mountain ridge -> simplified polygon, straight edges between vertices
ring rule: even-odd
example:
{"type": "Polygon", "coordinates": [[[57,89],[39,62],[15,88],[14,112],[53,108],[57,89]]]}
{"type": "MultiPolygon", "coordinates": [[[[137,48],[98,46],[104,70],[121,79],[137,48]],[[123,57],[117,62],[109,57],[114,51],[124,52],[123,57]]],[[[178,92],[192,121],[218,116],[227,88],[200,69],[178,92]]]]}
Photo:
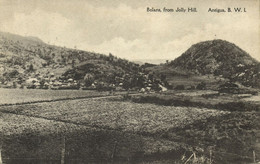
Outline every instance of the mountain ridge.
{"type": "Polygon", "coordinates": [[[22,36],[17,34],[13,34],[8,32],[4,32],[0,31],[0,35],[1,37],[5,37],[11,40],[15,41],[30,42],[31,42],[31,44],[34,42],[45,44],[40,38],[33,36],[22,36]]]}

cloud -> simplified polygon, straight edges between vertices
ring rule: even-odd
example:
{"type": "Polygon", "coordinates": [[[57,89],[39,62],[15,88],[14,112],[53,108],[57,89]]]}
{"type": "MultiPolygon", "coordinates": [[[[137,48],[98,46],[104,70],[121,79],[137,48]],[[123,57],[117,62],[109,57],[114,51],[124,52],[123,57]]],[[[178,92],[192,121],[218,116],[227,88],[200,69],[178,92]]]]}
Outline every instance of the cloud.
{"type": "Polygon", "coordinates": [[[1,25],[1,30],[21,35],[30,36],[36,36],[40,38],[46,42],[61,44],[64,44],[67,38],[65,37],[67,32],[71,29],[69,29],[70,23],[71,21],[64,17],[58,13],[48,13],[40,10],[36,10],[29,14],[19,13],[15,13],[13,19],[8,21],[1,25]]]}
{"type": "MultiPolygon", "coordinates": [[[[206,3],[198,0],[191,3],[180,1],[175,2],[165,0],[164,4],[157,1],[149,1],[135,3],[131,1],[117,1],[106,3],[102,1],[92,2],[88,1],[63,1],[49,1],[45,2],[39,1],[23,8],[21,4],[10,3],[16,9],[9,13],[5,18],[1,16],[0,30],[23,35],[37,36],[44,41],[57,45],[69,47],[73,48],[75,46],[81,49],[108,54],[109,52],[115,55],[123,58],[132,59],[156,58],[173,59],[177,57],[187,50],[191,45],[201,41],[216,39],[223,39],[234,43],[246,51],[254,57],[260,60],[259,51],[259,12],[254,3],[245,2],[235,3],[247,7],[248,13],[207,13],[207,7],[215,7],[222,8],[227,6],[231,6],[234,2],[228,1],[222,1],[218,4],[206,3]],[[165,7],[174,8],[177,6],[197,6],[199,13],[152,13],[146,12],[146,7],[165,7]],[[102,2],[102,6],[97,4],[102,2]]],[[[8,9],[1,12],[10,12],[8,9]]]]}

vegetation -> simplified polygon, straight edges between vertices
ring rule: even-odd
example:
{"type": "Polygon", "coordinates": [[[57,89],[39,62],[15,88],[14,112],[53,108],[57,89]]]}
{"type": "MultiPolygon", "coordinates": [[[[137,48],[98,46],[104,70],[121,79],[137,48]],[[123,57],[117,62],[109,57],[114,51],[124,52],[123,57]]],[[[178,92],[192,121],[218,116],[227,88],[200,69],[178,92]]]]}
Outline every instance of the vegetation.
{"type": "Polygon", "coordinates": [[[46,44],[38,40],[5,33],[0,33],[0,45],[3,47],[0,51],[3,57],[0,66],[1,67],[5,68],[0,76],[2,87],[6,87],[10,88],[13,87],[13,82],[15,82],[19,88],[46,89],[76,89],[83,88],[87,89],[108,90],[119,88],[123,88],[125,90],[134,89],[136,90],[147,87],[152,87],[158,89],[158,84],[164,85],[165,81],[161,82],[159,78],[148,78],[148,73],[144,72],[144,68],[135,63],[117,57],[111,54],[107,55],[97,53],[59,47],[46,44]],[[27,83],[32,79],[37,79],[37,82],[33,83],[27,83]]]}
{"type": "Polygon", "coordinates": [[[59,121],[63,121],[71,123],[76,123],[82,125],[90,125],[96,127],[105,127],[115,129],[121,129],[125,131],[144,133],[155,133],[170,128],[187,126],[187,124],[191,124],[197,120],[205,119],[211,117],[228,113],[229,112],[217,111],[208,109],[204,109],[181,107],[167,107],[149,104],[137,104],[128,102],[124,102],[100,100],[93,100],[80,100],[60,101],[44,103],[22,105],[6,107],[1,108],[0,111],[6,113],[10,113],[54,120],[59,121]]]}
{"type": "MultiPolygon", "coordinates": [[[[176,162],[181,163],[188,161],[191,163],[211,162],[216,163],[224,162],[228,163],[249,162],[253,161],[252,156],[253,151],[258,154],[258,149],[255,144],[257,140],[257,134],[260,129],[258,120],[260,115],[256,112],[240,112],[232,110],[239,110],[242,104],[235,107],[234,104],[226,105],[232,112],[213,109],[202,108],[203,104],[198,104],[199,108],[190,105],[188,101],[184,103],[180,101],[173,101],[174,95],[171,94],[171,102],[175,102],[174,106],[156,105],[148,102],[157,102],[158,97],[153,97],[148,95],[139,97],[138,100],[149,100],[144,104],[129,102],[122,102],[120,98],[65,100],[61,101],[47,102],[0,107],[0,120],[5,120],[1,123],[2,127],[1,131],[4,137],[3,149],[2,153],[4,157],[8,157],[11,159],[22,157],[35,157],[42,156],[43,160],[49,161],[52,160],[59,162],[60,153],[62,148],[62,137],[66,137],[66,160],[69,161],[73,158],[87,162],[100,162],[117,161],[121,163],[128,161],[140,163],[141,162],[156,163],[156,161],[170,163],[176,162]],[[86,158],[86,154],[89,156],[93,155],[92,158],[86,158]]],[[[160,102],[168,102],[161,99],[170,96],[165,93],[166,96],[161,98],[160,102]]],[[[210,103],[214,98],[208,98],[210,103]]],[[[137,97],[132,97],[133,102],[137,97]]],[[[198,95],[194,97],[202,97],[198,95]]]]}
{"type": "Polygon", "coordinates": [[[106,96],[110,94],[107,92],[84,91],[66,90],[36,90],[38,91],[33,90],[9,89],[0,89],[1,95],[5,95],[4,96],[0,96],[0,106],[2,106],[14,104],[22,104],[27,103],[27,104],[31,103],[40,102],[47,102],[59,100],[73,99],[80,98],[96,97],[101,96],[106,96]]]}
{"type": "Polygon", "coordinates": [[[74,163],[75,161],[85,163],[105,163],[114,161],[121,163],[128,163],[126,162],[136,163],[152,159],[155,154],[160,155],[162,158],[164,152],[170,151],[168,157],[180,160],[181,156],[184,152],[185,144],[181,144],[163,139],[159,139],[147,136],[144,136],[133,133],[128,133],[115,130],[102,129],[102,130],[81,125],[77,125],[70,123],[66,123],[62,122],[11,114],[2,114],[1,116],[5,121],[2,131],[5,134],[2,141],[2,152],[3,162],[24,163],[32,162],[33,163],[45,162],[60,163],[60,157],[62,148],[65,145],[66,162],[70,163],[74,163]]]}
{"type": "Polygon", "coordinates": [[[260,150],[259,146],[260,134],[259,114],[260,108],[258,92],[256,88],[260,85],[259,63],[238,47],[231,43],[220,40],[206,41],[194,45],[174,61],[159,65],[146,63],[142,66],[124,59],[120,59],[112,54],[107,55],[45,44],[37,38],[26,37],[0,32],[0,87],[11,88],[26,88],[30,90],[20,89],[0,89],[1,94],[0,105],[0,141],[4,163],[17,163],[18,159],[20,163],[37,163],[36,159],[43,163],[60,163],[60,158],[65,158],[66,163],[202,163],[247,163],[259,161],[260,150]],[[63,89],[78,89],[73,91],[63,89]]]}
{"type": "Polygon", "coordinates": [[[137,103],[149,103],[167,106],[172,106],[193,107],[202,107],[212,109],[216,109],[230,111],[260,111],[260,105],[255,103],[250,102],[241,100],[235,100],[233,99],[229,100],[225,100],[225,96],[221,97],[219,94],[209,95],[210,96],[204,95],[194,97],[186,96],[185,97],[176,95],[160,94],[152,94],[154,95],[149,95],[131,96],[125,97],[125,100],[130,100],[137,103]],[[213,96],[215,97],[210,97],[213,96]],[[216,99],[217,96],[217,101],[216,99]]]}
{"type": "Polygon", "coordinates": [[[259,62],[254,59],[247,53],[235,45],[226,41],[222,40],[215,40],[211,41],[207,41],[198,43],[193,45],[185,52],[179,57],[167,65],[176,69],[183,69],[188,71],[192,71],[195,74],[205,75],[210,74],[216,76],[220,76],[228,79],[234,82],[239,82],[246,86],[259,87],[260,81],[259,82],[260,76],[260,66],[259,62]]]}

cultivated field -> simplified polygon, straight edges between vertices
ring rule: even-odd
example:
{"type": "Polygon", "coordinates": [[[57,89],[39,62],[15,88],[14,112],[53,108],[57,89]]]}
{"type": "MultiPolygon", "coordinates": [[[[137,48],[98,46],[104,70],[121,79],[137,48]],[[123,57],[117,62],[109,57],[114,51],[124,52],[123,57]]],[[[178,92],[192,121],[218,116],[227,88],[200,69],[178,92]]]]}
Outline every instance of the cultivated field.
{"type": "Polygon", "coordinates": [[[249,163],[254,160],[259,160],[260,152],[259,141],[260,137],[259,106],[248,98],[244,99],[240,96],[220,95],[210,91],[198,92],[193,91],[187,92],[170,92],[162,94],[152,94],[116,96],[106,98],[106,92],[33,90],[21,90],[17,91],[4,89],[6,95],[16,95],[12,102],[1,96],[0,116],[2,145],[2,159],[8,163],[17,163],[17,159],[26,163],[60,163],[61,153],[65,151],[65,160],[70,163],[175,163],[249,163]],[[246,106],[238,107],[234,106],[241,102],[246,106]],[[247,109],[235,111],[244,107],[247,109]],[[34,101],[38,103],[28,103],[34,101]],[[31,95],[32,100],[28,99],[31,95]],[[22,100],[23,96],[27,98],[22,100]]]}
{"type": "Polygon", "coordinates": [[[44,118],[50,120],[63,121],[83,125],[87,125],[97,127],[113,129],[121,129],[125,131],[128,131],[144,133],[154,133],[163,131],[167,131],[170,129],[180,127],[184,127],[197,121],[201,121],[206,120],[212,117],[220,116],[230,113],[223,111],[219,111],[211,109],[204,109],[184,107],[162,106],[150,104],[141,104],[129,102],[112,101],[101,99],[82,99],[80,100],[74,100],[50,102],[34,104],[19,105],[3,107],[0,107],[1,112],[40,118],[44,118]]]}
{"type": "Polygon", "coordinates": [[[33,102],[50,101],[62,99],[71,99],[89,97],[104,96],[106,96],[110,93],[106,92],[87,91],[85,90],[43,90],[37,89],[39,90],[29,89],[8,89],[0,88],[0,105],[12,104],[27,103],[33,102]]]}
{"type": "Polygon", "coordinates": [[[184,148],[188,148],[189,146],[183,143],[179,143],[161,138],[155,138],[151,136],[144,136],[133,133],[128,133],[117,130],[107,129],[103,129],[92,127],[43,119],[11,114],[2,114],[1,117],[4,121],[2,134],[2,155],[3,161],[6,161],[10,163],[15,163],[23,161],[25,163],[60,163],[61,150],[66,146],[66,161],[69,163],[84,163],[89,162],[98,163],[103,162],[107,163],[113,160],[120,161],[119,163],[128,163],[125,161],[141,161],[154,155],[154,153],[165,153],[170,151],[178,153],[178,157],[184,153],[184,148]]]}

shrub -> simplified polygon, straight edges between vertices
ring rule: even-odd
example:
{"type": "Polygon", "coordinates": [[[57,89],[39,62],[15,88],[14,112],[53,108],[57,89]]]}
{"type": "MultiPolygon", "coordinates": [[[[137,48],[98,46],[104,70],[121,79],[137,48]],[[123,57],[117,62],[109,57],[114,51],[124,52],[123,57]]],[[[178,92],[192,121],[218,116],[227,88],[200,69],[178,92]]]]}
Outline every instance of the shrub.
{"type": "Polygon", "coordinates": [[[197,88],[195,86],[192,85],[186,89],[190,90],[195,90],[197,88]]]}
{"type": "Polygon", "coordinates": [[[2,75],[5,76],[7,78],[14,78],[18,76],[19,74],[20,73],[16,70],[13,70],[9,72],[6,72],[2,75]]]}
{"type": "MultiPolygon", "coordinates": [[[[134,96],[130,98],[128,96],[127,99],[132,99],[130,100],[136,103],[149,103],[161,105],[170,106],[175,106],[194,107],[212,108],[216,109],[230,111],[260,111],[260,106],[257,104],[253,104],[249,102],[244,102],[240,101],[236,102],[228,102],[215,104],[200,102],[202,101],[192,101],[191,99],[187,99],[173,98],[169,98],[158,96],[134,96]]],[[[217,95],[213,95],[211,96],[215,96],[217,95]]]]}
{"type": "Polygon", "coordinates": [[[177,90],[184,90],[185,89],[184,85],[178,85],[174,88],[177,90]]]}
{"type": "Polygon", "coordinates": [[[201,90],[207,89],[206,88],[206,83],[204,82],[200,82],[196,87],[196,89],[201,90]]]}

